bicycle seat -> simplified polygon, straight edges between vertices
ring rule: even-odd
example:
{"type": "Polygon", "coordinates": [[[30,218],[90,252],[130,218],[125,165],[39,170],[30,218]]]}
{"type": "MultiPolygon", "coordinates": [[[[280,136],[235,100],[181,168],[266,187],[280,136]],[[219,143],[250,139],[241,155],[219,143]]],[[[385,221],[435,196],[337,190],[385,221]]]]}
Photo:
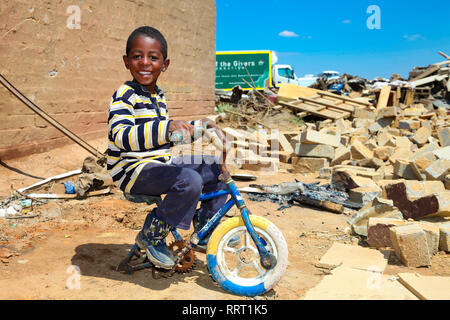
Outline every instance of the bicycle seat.
{"type": "Polygon", "coordinates": [[[124,191],[124,195],[127,200],[132,202],[139,203],[146,203],[150,205],[156,203],[158,206],[162,200],[161,196],[154,196],[142,194],[126,193],[124,191]]]}

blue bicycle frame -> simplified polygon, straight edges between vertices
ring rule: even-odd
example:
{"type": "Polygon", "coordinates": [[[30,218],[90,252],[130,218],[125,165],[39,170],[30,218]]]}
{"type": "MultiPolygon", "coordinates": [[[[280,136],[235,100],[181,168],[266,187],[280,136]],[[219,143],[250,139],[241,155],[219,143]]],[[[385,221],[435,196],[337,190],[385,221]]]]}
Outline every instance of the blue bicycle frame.
{"type": "Polygon", "coordinates": [[[239,191],[233,180],[229,177],[225,183],[226,183],[227,190],[220,190],[203,194],[200,195],[200,201],[203,201],[211,199],[227,194],[231,195],[231,197],[222,207],[194,237],[191,241],[195,244],[206,237],[209,232],[214,229],[224,215],[235,205],[237,206],[241,213],[241,215],[247,230],[255,244],[262,260],[269,258],[270,254],[265,247],[266,243],[263,239],[258,236],[249,218],[250,212],[247,208],[239,191]]]}

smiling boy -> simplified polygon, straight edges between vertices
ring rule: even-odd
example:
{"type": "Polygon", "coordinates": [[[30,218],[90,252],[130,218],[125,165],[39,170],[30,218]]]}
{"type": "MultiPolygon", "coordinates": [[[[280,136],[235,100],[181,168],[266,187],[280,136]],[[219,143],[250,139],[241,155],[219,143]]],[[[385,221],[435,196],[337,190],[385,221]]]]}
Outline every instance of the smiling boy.
{"type": "MultiPolygon", "coordinates": [[[[108,128],[109,143],[108,147],[107,168],[116,186],[126,193],[153,195],[167,194],[160,205],[147,215],[142,229],[136,237],[136,245],[145,250],[150,261],[158,267],[169,269],[174,266],[174,259],[164,240],[172,227],[188,229],[193,218],[201,192],[208,192],[224,188],[224,183],[217,180],[221,170],[218,163],[204,156],[172,157],[170,153],[170,134],[175,131],[182,131],[184,136],[192,136],[194,132],[194,125],[217,128],[216,124],[209,119],[188,122],[183,120],[170,120],[163,91],[157,86],[158,77],[169,68],[170,61],[167,57],[167,43],[163,35],[154,28],[146,26],[135,29],[129,36],[123,61],[133,78],[132,82],[127,80],[112,96],[109,109],[108,128]]],[[[226,195],[203,203],[197,212],[200,228],[226,202],[226,195]]]]}

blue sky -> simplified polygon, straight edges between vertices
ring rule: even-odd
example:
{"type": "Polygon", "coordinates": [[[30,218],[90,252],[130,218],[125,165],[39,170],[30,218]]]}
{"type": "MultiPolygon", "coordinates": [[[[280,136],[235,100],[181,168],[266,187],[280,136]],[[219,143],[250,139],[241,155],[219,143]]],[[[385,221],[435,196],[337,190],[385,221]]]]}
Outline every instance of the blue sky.
{"type": "Polygon", "coordinates": [[[441,51],[450,55],[450,0],[425,1],[415,0],[344,0],[338,1],[324,0],[320,1],[292,0],[216,0],[217,12],[217,34],[216,51],[247,50],[274,50],[277,54],[279,64],[289,64],[294,67],[296,74],[300,77],[306,74],[316,74],[324,70],[334,70],[369,79],[379,76],[388,78],[395,72],[406,78],[414,66],[425,66],[445,59],[436,52],[441,51]],[[378,6],[380,14],[378,20],[374,20],[374,11],[366,12],[370,5],[378,6]],[[379,29],[368,29],[367,20],[371,26],[379,20],[379,29]]]}

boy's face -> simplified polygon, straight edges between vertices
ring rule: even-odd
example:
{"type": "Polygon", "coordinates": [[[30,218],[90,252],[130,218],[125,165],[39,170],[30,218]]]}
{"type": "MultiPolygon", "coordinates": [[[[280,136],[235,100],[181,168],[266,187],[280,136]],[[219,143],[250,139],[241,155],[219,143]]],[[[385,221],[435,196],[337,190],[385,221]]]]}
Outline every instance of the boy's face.
{"type": "Polygon", "coordinates": [[[133,39],[128,56],[124,55],[123,58],[126,68],[129,69],[135,81],[148,88],[152,93],[153,91],[160,73],[168,68],[170,62],[169,58],[165,60],[161,51],[161,44],[156,40],[147,36],[141,35],[133,39]]]}

